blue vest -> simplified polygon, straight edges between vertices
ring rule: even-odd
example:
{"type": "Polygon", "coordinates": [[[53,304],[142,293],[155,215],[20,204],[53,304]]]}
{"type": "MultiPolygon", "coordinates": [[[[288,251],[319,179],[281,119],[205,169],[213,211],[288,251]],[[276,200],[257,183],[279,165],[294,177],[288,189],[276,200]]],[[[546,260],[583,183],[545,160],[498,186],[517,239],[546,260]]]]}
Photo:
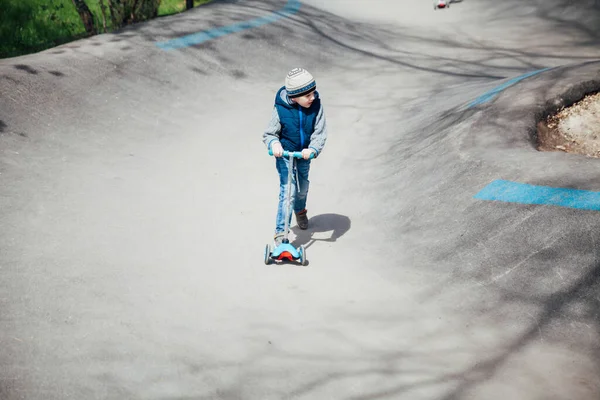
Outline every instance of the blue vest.
{"type": "MultiPolygon", "coordinates": [[[[280,141],[284,150],[291,151],[300,151],[308,147],[314,129],[316,118],[320,109],[321,105],[318,93],[315,90],[315,99],[311,105],[311,107],[307,109],[295,103],[291,106],[286,100],[282,99],[282,92],[286,87],[281,87],[276,95],[275,104],[281,124],[281,132],[280,141]]],[[[287,98],[287,93],[283,96],[287,98]]]]}

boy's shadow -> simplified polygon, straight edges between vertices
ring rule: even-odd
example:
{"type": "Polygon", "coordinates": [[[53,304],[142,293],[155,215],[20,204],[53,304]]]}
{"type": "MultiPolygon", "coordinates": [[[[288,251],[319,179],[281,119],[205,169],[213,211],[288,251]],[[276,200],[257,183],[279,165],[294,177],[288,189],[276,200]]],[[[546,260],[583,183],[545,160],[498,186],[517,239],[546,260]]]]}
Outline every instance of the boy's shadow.
{"type": "Polygon", "coordinates": [[[295,248],[304,245],[306,249],[317,241],[330,242],[334,242],[340,237],[344,235],[351,227],[351,221],[347,216],[336,214],[320,214],[309,219],[309,225],[307,230],[301,230],[297,225],[291,228],[296,237],[292,243],[295,248]],[[325,233],[332,231],[332,232],[329,236],[325,233]]]}

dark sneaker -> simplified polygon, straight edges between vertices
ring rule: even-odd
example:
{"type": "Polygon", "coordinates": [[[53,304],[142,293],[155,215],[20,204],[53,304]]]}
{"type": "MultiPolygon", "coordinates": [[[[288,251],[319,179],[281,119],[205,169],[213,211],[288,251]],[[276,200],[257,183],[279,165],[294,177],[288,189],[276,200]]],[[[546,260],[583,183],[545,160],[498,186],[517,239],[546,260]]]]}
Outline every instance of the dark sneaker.
{"type": "Polygon", "coordinates": [[[308,228],[308,221],[307,210],[305,209],[295,214],[296,216],[296,221],[300,229],[304,230],[308,228]]]}
{"type": "Polygon", "coordinates": [[[284,233],[276,233],[274,237],[274,243],[275,247],[277,247],[281,245],[284,238],[284,233]]]}

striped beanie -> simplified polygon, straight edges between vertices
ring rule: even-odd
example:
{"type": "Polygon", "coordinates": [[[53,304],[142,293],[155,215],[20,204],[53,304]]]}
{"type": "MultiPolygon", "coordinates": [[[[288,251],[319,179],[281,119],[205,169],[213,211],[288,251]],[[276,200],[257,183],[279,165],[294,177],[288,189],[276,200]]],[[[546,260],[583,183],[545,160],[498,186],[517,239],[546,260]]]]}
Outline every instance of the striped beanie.
{"type": "Polygon", "coordinates": [[[288,96],[292,98],[303,96],[315,90],[316,88],[316,83],[313,77],[309,72],[302,68],[295,68],[288,72],[285,81],[285,86],[288,96]]]}

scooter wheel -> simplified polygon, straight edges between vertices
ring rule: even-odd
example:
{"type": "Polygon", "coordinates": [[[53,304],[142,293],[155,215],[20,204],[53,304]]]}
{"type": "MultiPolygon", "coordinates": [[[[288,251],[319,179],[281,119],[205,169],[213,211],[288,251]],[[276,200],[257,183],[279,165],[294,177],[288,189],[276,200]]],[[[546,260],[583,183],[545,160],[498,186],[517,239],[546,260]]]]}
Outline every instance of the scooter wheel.
{"type": "Polygon", "coordinates": [[[271,264],[272,259],[271,258],[271,247],[268,243],[265,248],[264,257],[264,263],[267,265],[271,264]]]}
{"type": "Polygon", "coordinates": [[[306,255],[306,249],[303,244],[300,247],[300,261],[301,265],[305,266],[308,265],[308,261],[306,255]]]}

